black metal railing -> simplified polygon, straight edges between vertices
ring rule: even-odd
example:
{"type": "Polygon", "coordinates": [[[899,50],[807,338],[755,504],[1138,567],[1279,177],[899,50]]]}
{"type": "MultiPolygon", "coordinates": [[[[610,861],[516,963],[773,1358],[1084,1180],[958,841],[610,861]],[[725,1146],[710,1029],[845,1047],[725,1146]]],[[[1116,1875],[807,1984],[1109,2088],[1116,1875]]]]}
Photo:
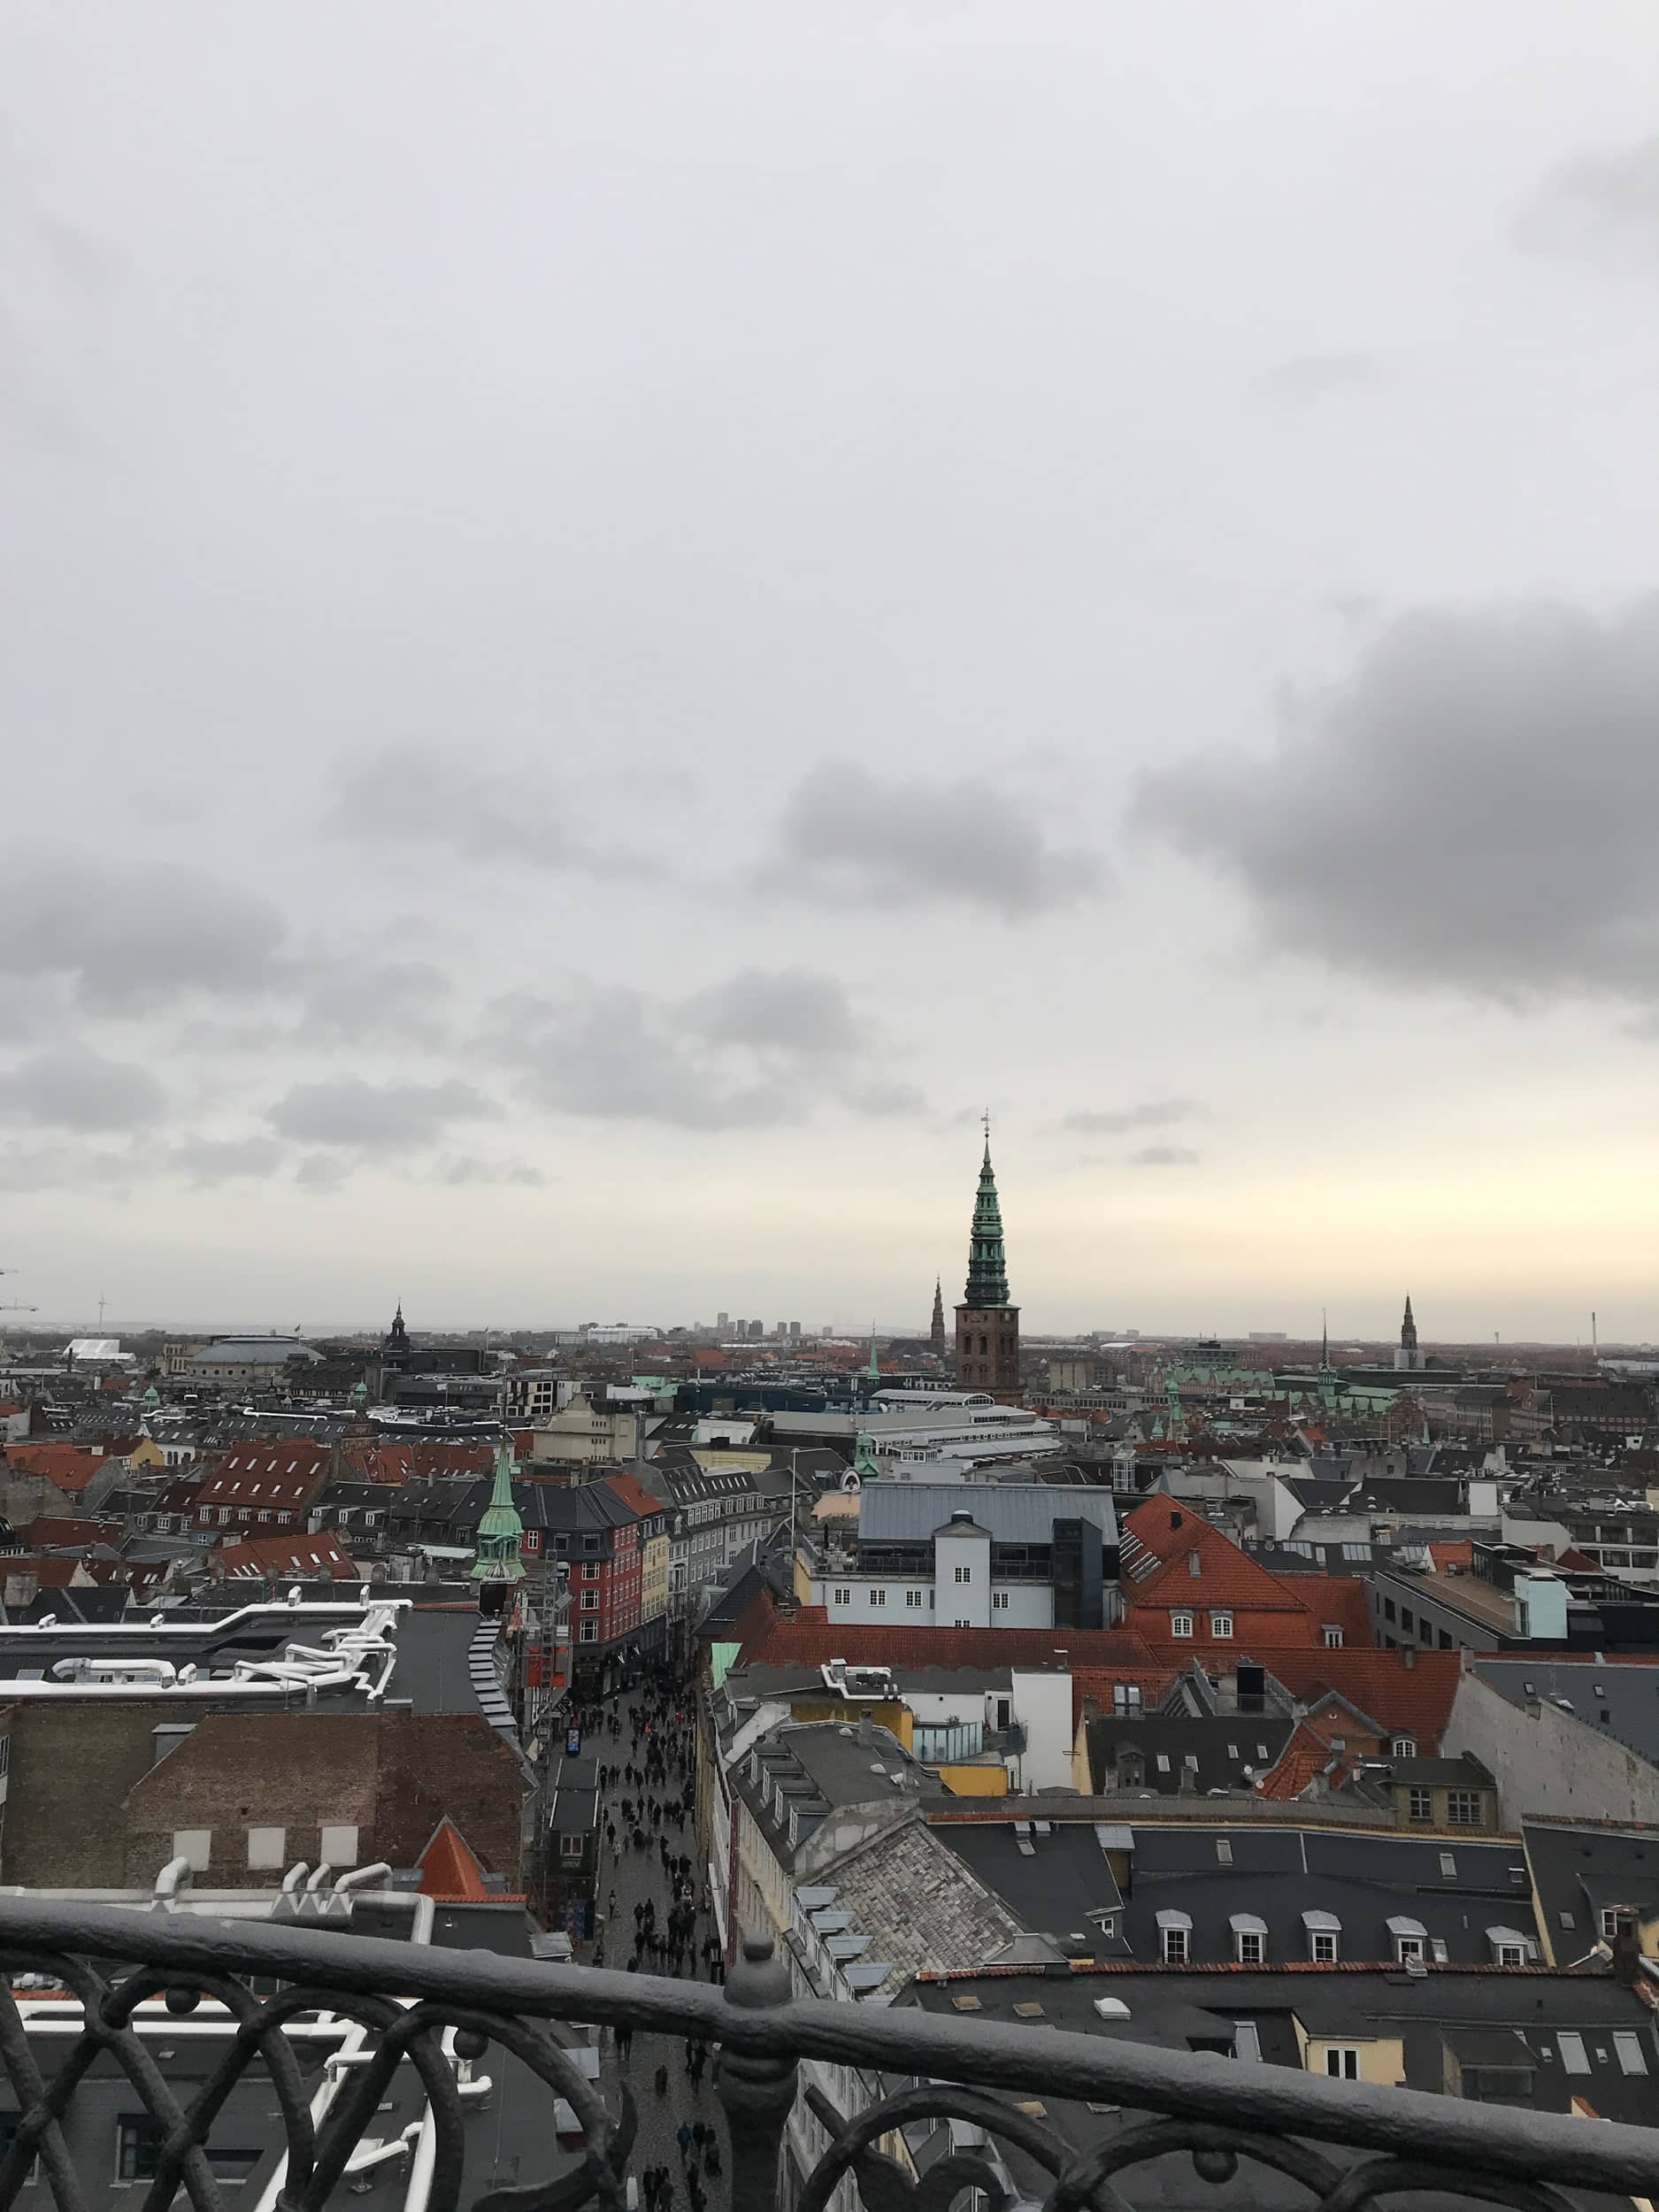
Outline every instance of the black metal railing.
{"type": "Polygon", "coordinates": [[[1290,2068],[1162,2050],[1087,2034],[939,2018],[918,2009],[796,2000],[768,1940],[749,1939],[723,1986],[526,1961],[292,1925],[26,1897],[0,1897],[0,2062],[15,2102],[0,2163],[0,2208],[45,2182],[62,2212],[88,2212],[109,2186],[109,2157],[89,2175],[76,2100],[113,2095],[134,2106],[124,2184],[145,2183],[143,2212],[159,2212],[182,2193],[200,2212],[223,2212],[227,2178],[224,2128],[252,2089],[280,2147],[257,2201],[280,2212],[313,2212],[343,2190],[367,2194],[388,2175],[403,2178],[405,2212],[571,2212],[589,2203],[626,2212],[638,2113],[615,2070],[571,2031],[591,2027],[691,2039],[718,2048],[715,2085],[728,2123],[733,2212],[776,2212],[783,2149],[798,2095],[830,2142],[787,2196],[796,2212],[822,2212],[849,2176],[872,2212],[943,2212],[972,2190],[995,2209],[1012,2197],[1007,2152],[1048,2177],[1046,2212],[1126,2212],[1139,2167],[1183,2154],[1202,2182],[1221,2186],[1249,2161],[1302,2185],[1323,2212],[1363,2212],[1374,2199],[1429,2192],[1538,2212],[1565,2212],[1562,2187],[1659,2197],[1659,2131],[1310,2077],[1290,2068]],[[545,2108],[504,2187],[488,2067],[517,2073],[545,2108]],[[1085,2148],[1051,2125],[1045,2099],[1118,2110],[1117,2131],[1085,2148]],[[846,2115],[800,2067],[818,2061],[893,2089],[846,2115]],[[905,2147],[946,2119],[988,2139],[930,2164],[905,2147]],[[167,2076],[172,2042],[201,2037],[193,2064],[167,2076]],[[480,2124],[498,2146],[480,2189],[480,2124]]]}

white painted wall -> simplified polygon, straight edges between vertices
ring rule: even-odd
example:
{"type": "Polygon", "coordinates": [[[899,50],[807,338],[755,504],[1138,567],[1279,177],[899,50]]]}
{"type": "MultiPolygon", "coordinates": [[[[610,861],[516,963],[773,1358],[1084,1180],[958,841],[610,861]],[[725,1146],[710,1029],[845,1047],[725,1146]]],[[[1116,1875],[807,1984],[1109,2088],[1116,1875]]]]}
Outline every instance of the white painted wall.
{"type": "Polygon", "coordinates": [[[1440,1747],[1442,1755],[1452,1758],[1470,1752],[1497,1778],[1505,1822],[1515,1825],[1525,1813],[1659,1823],[1659,1770],[1616,1740],[1546,1701],[1533,1708],[1516,1705],[1471,1671],[1462,1674],[1440,1747]]]}
{"type": "Polygon", "coordinates": [[[993,1614],[990,1573],[990,1537],[985,1533],[963,1530],[959,1532],[947,1523],[934,1537],[936,1600],[933,1624],[946,1627],[960,1624],[977,1627],[992,1626],[993,1614]],[[966,1581],[957,1578],[965,1572],[966,1581]]]}
{"type": "Polygon", "coordinates": [[[1014,1670],[1012,1673],[1012,1717],[1026,1729],[1027,1748],[1018,1763],[1018,1778],[1027,1790],[1071,1787],[1072,1778],[1072,1685],[1070,1672],[1014,1670]]]}

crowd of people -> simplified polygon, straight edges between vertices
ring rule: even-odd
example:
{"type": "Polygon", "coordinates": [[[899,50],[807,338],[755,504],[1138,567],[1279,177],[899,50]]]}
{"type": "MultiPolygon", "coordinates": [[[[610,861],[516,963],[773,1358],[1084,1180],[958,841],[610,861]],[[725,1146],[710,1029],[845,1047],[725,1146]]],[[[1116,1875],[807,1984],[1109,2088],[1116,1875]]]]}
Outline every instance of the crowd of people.
{"type": "MultiPolygon", "coordinates": [[[[598,1777],[602,1809],[601,1912],[596,1918],[592,1964],[724,1980],[723,1955],[690,1824],[695,1807],[695,1742],[692,1694],[686,1680],[664,1663],[612,1699],[566,1714],[599,1753],[598,1777]]],[[[678,2149],[678,2171],[671,2154],[635,2169],[642,2212],[708,2212],[724,2173],[717,2104],[703,2098],[710,2051],[703,2043],[647,2036],[635,2075],[633,2030],[625,2026],[613,2032],[616,2064],[634,2092],[641,2116],[641,2148],[678,2149]]]]}

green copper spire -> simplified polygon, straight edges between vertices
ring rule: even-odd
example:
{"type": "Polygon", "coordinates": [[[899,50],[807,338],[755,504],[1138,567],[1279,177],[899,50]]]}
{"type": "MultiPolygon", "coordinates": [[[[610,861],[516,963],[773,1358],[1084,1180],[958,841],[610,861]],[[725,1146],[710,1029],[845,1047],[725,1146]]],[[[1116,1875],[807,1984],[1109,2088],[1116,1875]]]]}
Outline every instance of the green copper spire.
{"type": "Polygon", "coordinates": [[[972,1309],[1002,1308],[1010,1304],[1002,1220],[990,1150],[987,1117],[983,1158],[971,1233],[970,1261],[964,1302],[972,1309]]]}
{"type": "Polygon", "coordinates": [[[504,1437],[497,1450],[491,1500],[480,1519],[477,1536],[476,1558],[470,1577],[480,1581],[516,1581],[524,1578],[520,1553],[522,1521],[512,1498],[513,1453],[511,1440],[504,1437]]]}

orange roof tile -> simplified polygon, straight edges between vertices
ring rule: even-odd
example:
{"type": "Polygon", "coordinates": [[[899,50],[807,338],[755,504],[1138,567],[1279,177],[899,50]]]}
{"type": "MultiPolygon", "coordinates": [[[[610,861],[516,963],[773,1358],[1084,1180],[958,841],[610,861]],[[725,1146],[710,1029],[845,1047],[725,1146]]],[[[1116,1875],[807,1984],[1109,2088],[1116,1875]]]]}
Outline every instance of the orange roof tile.
{"type": "Polygon", "coordinates": [[[908,1627],[811,1622],[780,1621],[742,1655],[746,1663],[818,1664],[840,1656],[852,1664],[914,1667],[1075,1667],[1109,1670],[1123,1678],[1146,1681],[1160,1671],[1150,1649],[1140,1636],[1124,1630],[908,1627]]]}
{"type": "Polygon", "coordinates": [[[450,1818],[446,1814],[419,1858],[421,1893],[451,1901],[487,1901],[495,1895],[485,1883],[482,1865],[450,1818]]]}

